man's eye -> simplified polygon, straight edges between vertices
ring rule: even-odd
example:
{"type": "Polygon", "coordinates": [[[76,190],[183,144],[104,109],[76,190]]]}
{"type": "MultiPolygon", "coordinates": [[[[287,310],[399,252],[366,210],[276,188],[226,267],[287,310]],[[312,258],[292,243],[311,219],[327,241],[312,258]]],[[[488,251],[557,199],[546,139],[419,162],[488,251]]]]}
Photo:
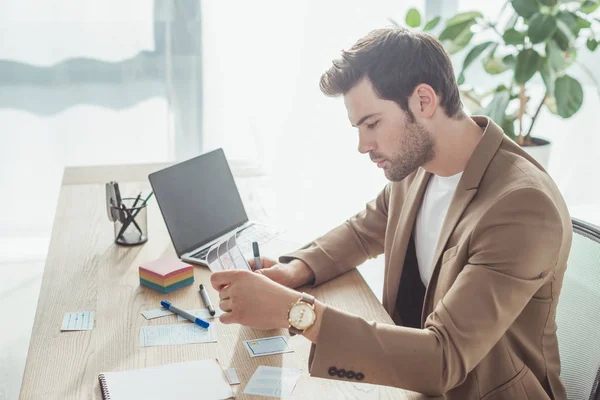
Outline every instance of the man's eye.
{"type": "Polygon", "coordinates": [[[379,120],[371,124],[367,124],[367,126],[369,129],[373,129],[378,125],[379,121],[379,120]]]}

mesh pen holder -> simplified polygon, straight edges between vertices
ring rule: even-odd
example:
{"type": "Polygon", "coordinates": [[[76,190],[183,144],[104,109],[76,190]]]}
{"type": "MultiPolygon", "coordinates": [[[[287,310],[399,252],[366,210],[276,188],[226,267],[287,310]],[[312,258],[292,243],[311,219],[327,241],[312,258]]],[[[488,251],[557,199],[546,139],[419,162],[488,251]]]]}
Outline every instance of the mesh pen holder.
{"type": "Polygon", "coordinates": [[[148,238],[147,217],[147,205],[139,200],[135,206],[136,198],[124,198],[122,201],[122,207],[110,206],[114,214],[119,216],[114,222],[114,227],[115,243],[120,245],[129,246],[139,245],[147,242],[148,238]]]}

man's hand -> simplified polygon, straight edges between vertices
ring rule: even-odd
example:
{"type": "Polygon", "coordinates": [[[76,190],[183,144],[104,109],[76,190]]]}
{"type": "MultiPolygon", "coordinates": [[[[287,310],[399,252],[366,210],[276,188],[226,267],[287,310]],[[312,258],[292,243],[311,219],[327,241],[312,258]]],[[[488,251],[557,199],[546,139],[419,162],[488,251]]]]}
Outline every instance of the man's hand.
{"type": "Polygon", "coordinates": [[[220,301],[219,306],[225,313],[220,317],[220,321],[225,324],[236,323],[260,329],[287,328],[289,326],[288,319],[288,311],[291,305],[300,298],[300,293],[281,285],[266,277],[265,275],[242,270],[217,271],[211,275],[211,284],[219,293],[220,301]]]}
{"type": "MultiPolygon", "coordinates": [[[[308,265],[300,260],[296,259],[288,264],[281,264],[274,260],[266,257],[261,257],[261,263],[262,269],[254,271],[259,274],[263,275],[280,284],[292,288],[297,288],[313,281],[315,277],[313,272],[308,265]]],[[[255,270],[255,264],[253,259],[248,261],[248,262],[252,269],[255,270]]]]}

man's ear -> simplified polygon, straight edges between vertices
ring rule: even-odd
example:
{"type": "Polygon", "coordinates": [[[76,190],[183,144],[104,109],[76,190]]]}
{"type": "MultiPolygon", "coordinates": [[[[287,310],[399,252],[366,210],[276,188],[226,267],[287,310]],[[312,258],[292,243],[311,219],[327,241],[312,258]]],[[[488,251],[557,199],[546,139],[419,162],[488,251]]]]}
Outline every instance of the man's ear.
{"type": "Polygon", "coordinates": [[[424,118],[430,118],[433,116],[436,109],[438,105],[438,99],[434,89],[430,85],[424,84],[419,84],[415,89],[411,98],[411,108],[414,114],[418,114],[424,118]]]}

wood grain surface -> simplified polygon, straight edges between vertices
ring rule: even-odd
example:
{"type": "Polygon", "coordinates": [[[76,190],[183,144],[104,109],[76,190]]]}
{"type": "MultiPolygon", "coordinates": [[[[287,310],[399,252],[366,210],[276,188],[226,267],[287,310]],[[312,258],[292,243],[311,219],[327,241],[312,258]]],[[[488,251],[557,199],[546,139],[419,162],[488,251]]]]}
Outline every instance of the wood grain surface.
{"type": "MultiPolygon", "coordinates": [[[[144,326],[178,324],[176,315],[147,320],[140,313],[145,310],[160,308],[160,299],[166,299],[184,309],[204,308],[197,285],[204,282],[214,303],[218,303],[218,296],[209,283],[210,270],[195,266],[195,284],[165,295],[139,285],[138,268],[140,264],[167,255],[175,256],[169,236],[155,201],[148,203],[148,243],[130,248],[115,245],[112,223],[107,218],[104,202],[104,182],[98,182],[98,176],[106,176],[99,167],[67,169],[61,190],[28,353],[20,399],[101,399],[97,379],[98,373],[148,367],[198,359],[217,358],[224,368],[235,367],[241,381],[235,388],[236,397],[242,399],[262,397],[243,394],[243,388],[259,365],[300,368],[304,371],[292,395],[293,399],[420,399],[427,398],[415,393],[388,387],[315,378],[308,376],[307,363],[310,345],[307,339],[297,336],[288,339],[294,353],[250,358],[243,346],[243,340],[280,335],[289,336],[286,330],[261,331],[236,325],[225,325],[215,321],[218,343],[150,347],[142,348],[139,344],[140,328],[144,326]],[[90,331],[60,332],[64,313],[75,311],[96,311],[94,329],[90,331]],[[85,177],[89,175],[93,178],[88,184],[85,177]]],[[[353,271],[319,287],[308,290],[321,300],[331,305],[379,322],[392,323],[390,318],[357,271],[353,271]]],[[[121,183],[123,196],[136,195],[141,190],[148,194],[150,189],[148,181],[121,183]]],[[[146,171],[134,166],[122,166],[118,176],[147,176],[146,171]]],[[[119,169],[111,167],[113,173],[119,169]]],[[[143,168],[157,168],[150,165],[143,168]]]]}

